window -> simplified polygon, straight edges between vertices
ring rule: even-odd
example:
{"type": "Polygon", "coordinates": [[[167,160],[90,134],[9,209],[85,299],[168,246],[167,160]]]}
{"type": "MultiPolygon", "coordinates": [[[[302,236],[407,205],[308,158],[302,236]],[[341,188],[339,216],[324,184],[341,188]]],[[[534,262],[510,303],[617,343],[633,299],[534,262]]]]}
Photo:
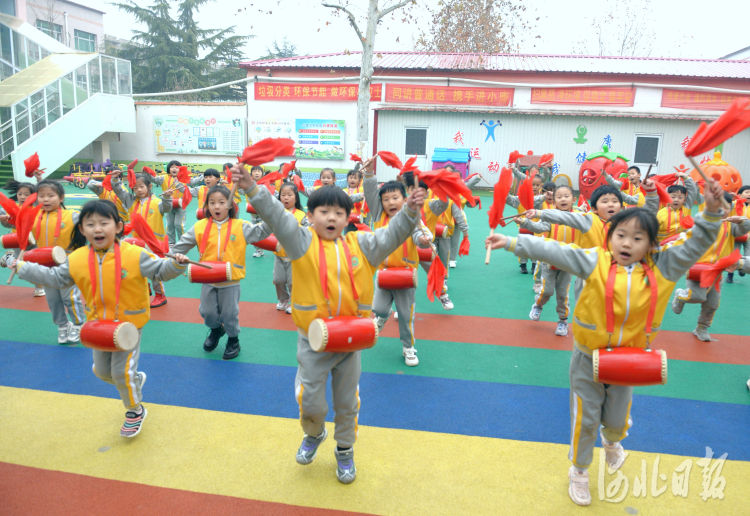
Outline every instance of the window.
{"type": "Polygon", "coordinates": [[[62,35],[62,26],[54,23],[39,19],[36,19],[36,28],[53,38],[60,42],[64,41],[63,40],[62,35]]]}
{"type": "Polygon", "coordinates": [[[633,164],[651,164],[658,165],[660,150],[660,144],[662,135],[653,135],[635,134],[635,146],[633,164]]]}
{"type": "Polygon", "coordinates": [[[77,50],[88,52],[96,52],[96,35],[75,29],[74,32],[74,45],[77,50]]]}
{"type": "Polygon", "coordinates": [[[405,135],[405,155],[410,156],[417,155],[422,156],[426,155],[426,148],[427,128],[407,128],[405,135]]]}

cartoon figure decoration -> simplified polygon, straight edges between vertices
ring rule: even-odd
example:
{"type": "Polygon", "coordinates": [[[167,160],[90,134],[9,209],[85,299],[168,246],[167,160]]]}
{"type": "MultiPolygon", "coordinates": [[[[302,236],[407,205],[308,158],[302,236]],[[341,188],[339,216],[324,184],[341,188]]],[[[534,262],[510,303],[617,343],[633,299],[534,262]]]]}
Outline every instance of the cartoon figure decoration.
{"type": "MultiPolygon", "coordinates": [[[[722,160],[720,150],[714,153],[714,158],[702,164],[702,168],[707,177],[717,180],[725,191],[735,194],[742,184],[742,178],[738,170],[733,166],[722,160]]],[[[697,182],[703,180],[696,169],[692,169],[690,173],[691,177],[697,182]]]]}
{"type": "Polygon", "coordinates": [[[536,169],[538,174],[545,182],[550,181],[553,176],[552,170],[554,163],[554,154],[550,153],[546,154],[536,155],[531,149],[524,155],[515,150],[509,157],[509,164],[517,171],[526,176],[528,170],[532,168],[536,169]]]}
{"type": "Polygon", "coordinates": [[[502,123],[498,120],[481,120],[480,125],[484,126],[487,130],[487,134],[484,141],[487,142],[491,138],[495,143],[495,130],[498,126],[502,126],[502,123]]]}
{"type": "Polygon", "coordinates": [[[579,125],[576,129],[577,137],[572,139],[574,142],[578,144],[583,144],[587,142],[587,140],[585,137],[587,132],[587,128],[583,125],[579,125]]]}
{"type": "Polygon", "coordinates": [[[608,146],[603,145],[601,152],[589,154],[579,169],[579,189],[585,200],[589,200],[591,194],[599,186],[607,184],[602,174],[606,173],[617,179],[620,175],[627,172],[627,163],[629,160],[620,154],[609,150],[608,146]]]}

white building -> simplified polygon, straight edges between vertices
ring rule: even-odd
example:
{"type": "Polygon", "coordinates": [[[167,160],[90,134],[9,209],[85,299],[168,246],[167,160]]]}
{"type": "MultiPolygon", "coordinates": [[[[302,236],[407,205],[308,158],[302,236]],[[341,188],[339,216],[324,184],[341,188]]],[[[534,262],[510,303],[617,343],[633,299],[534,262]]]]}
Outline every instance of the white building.
{"type": "MultiPolygon", "coordinates": [[[[467,148],[471,153],[470,172],[481,172],[487,186],[494,183],[511,150],[554,153],[557,173],[568,175],[575,187],[580,162],[586,155],[599,151],[604,143],[640,166],[654,164],[655,173],[667,173],[687,161],[682,150],[701,122],[715,119],[736,97],[750,97],[750,61],[724,60],[530,55],[449,54],[408,52],[375,52],[370,106],[369,153],[386,149],[403,158],[417,154],[420,168],[431,169],[435,148],[467,148]]],[[[349,152],[356,152],[356,102],[361,56],[358,52],[241,62],[252,80],[248,85],[248,135],[251,142],[265,136],[280,135],[294,137],[307,154],[299,156],[301,166],[350,168],[349,152]]],[[[745,183],[750,183],[750,130],[725,142],[723,158],[742,172],[745,183]]],[[[377,176],[389,179],[397,172],[381,165],[377,176]]]]}

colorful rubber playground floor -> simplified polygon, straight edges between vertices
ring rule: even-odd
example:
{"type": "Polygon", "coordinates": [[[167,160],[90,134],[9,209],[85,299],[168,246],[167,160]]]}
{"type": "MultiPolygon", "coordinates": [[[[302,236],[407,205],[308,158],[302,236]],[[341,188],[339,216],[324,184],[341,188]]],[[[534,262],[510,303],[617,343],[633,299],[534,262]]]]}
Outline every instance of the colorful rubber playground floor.
{"type": "MultiPolygon", "coordinates": [[[[556,337],[554,300],[544,308],[541,323],[527,320],[533,297],[531,276],[519,274],[515,257],[498,251],[486,267],[481,243],[487,232],[486,211],[468,210],[473,251],[450,271],[449,287],[456,309],[447,313],[419,289],[415,329],[421,365],[411,369],[402,363],[396,321],[389,321],[377,346],[362,353],[361,407],[355,457],[359,475],[348,487],[336,481],[332,438],[323,443],[313,464],[300,467],[293,458],[302,436],[293,390],[296,335],[290,316],[275,310],[275,293],[271,280],[273,255],[248,259],[248,278],[242,283],[240,357],[228,362],[220,360],[223,344],[211,354],[201,350],[206,331],[198,314],[199,287],[180,278],[167,284],[168,305],[152,311],[152,321],[144,328],[140,368],[149,374],[144,396],[149,412],[141,435],[130,441],[118,436],[124,410],[113,387],[92,376],[90,351],[80,346],[59,346],[44,298],[33,298],[31,286],[17,279],[6,287],[7,270],[0,271],[0,514],[308,514],[344,512],[383,514],[601,514],[749,514],[750,471],[750,395],[745,384],[750,376],[750,275],[722,286],[722,303],[711,330],[716,342],[700,343],[691,334],[699,308],[688,304],[680,317],[668,312],[655,347],[665,348],[670,358],[667,385],[636,389],[632,411],[634,424],[624,445],[630,454],[619,474],[606,474],[599,447],[590,474],[593,503],[590,509],[575,507],[567,495],[568,407],[568,365],[573,336],[556,337]]],[[[86,198],[70,198],[69,205],[80,205],[86,198]]]]}

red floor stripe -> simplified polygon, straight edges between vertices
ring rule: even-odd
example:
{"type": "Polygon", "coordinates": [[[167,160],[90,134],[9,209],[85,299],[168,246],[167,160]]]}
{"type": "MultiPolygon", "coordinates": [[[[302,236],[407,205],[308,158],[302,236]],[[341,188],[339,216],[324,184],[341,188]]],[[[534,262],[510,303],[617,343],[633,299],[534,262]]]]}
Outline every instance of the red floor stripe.
{"type": "MultiPolygon", "coordinates": [[[[556,350],[571,350],[572,337],[562,338],[554,335],[555,323],[473,316],[416,313],[415,334],[421,340],[460,342],[556,350]]],[[[722,334],[711,334],[720,342],[706,343],[698,341],[689,332],[661,331],[656,346],[666,350],[669,358],[689,361],[746,365],[750,365],[750,336],[722,334]]],[[[240,302],[240,324],[244,327],[296,331],[290,315],[275,310],[272,303],[240,302]]],[[[200,323],[199,299],[170,297],[167,305],[151,311],[152,319],[162,321],[200,323]]],[[[0,289],[0,308],[45,312],[49,310],[43,298],[32,298],[31,289],[26,287],[5,286],[0,289]]],[[[382,334],[387,337],[398,337],[397,324],[388,324],[382,334]]]]}
{"type": "Polygon", "coordinates": [[[23,466],[0,462],[0,498],[3,507],[1,511],[3,515],[22,515],[43,514],[47,516],[79,514],[106,514],[110,516],[141,514],[200,514],[243,515],[252,514],[275,515],[329,515],[362,514],[342,511],[297,506],[159,487],[23,466]]]}

